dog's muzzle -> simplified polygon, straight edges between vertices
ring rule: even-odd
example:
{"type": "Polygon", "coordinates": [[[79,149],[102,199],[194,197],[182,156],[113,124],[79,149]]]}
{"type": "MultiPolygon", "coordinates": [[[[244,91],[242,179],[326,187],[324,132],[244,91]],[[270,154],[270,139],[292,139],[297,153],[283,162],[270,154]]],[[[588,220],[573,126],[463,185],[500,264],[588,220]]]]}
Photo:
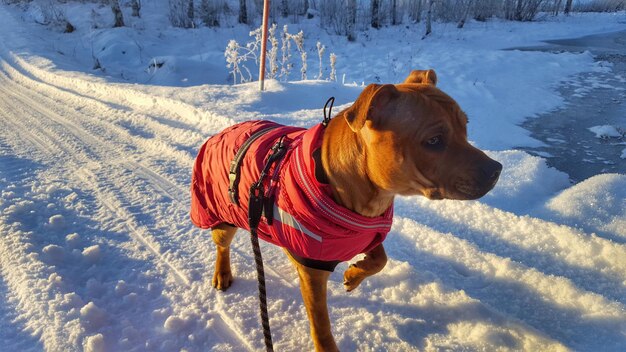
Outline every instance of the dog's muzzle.
{"type": "Polygon", "coordinates": [[[477,199],[483,196],[491,190],[496,185],[502,170],[502,164],[494,160],[490,159],[482,163],[474,178],[466,178],[466,177],[457,179],[453,187],[460,193],[468,197],[468,199],[477,199]]]}
{"type": "Polygon", "coordinates": [[[498,180],[501,173],[503,167],[502,164],[494,160],[490,160],[481,170],[482,173],[485,178],[485,182],[488,188],[487,192],[493,188],[496,184],[498,180]]]}

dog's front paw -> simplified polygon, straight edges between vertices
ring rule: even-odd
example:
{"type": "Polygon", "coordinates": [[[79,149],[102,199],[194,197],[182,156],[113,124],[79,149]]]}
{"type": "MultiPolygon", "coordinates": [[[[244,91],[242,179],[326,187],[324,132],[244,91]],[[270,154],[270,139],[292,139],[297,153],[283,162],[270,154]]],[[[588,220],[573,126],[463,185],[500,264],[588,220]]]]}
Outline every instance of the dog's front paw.
{"type": "Polygon", "coordinates": [[[348,269],[344,273],[344,280],[343,284],[346,290],[349,292],[353,290],[359,286],[359,285],[367,276],[364,270],[360,268],[355,264],[351,264],[348,269]]]}
{"type": "Polygon", "coordinates": [[[231,285],[233,281],[233,277],[231,271],[227,271],[221,272],[216,271],[213,277],[212,282],[213,287],[219,290],[223,291],[229,288],[231,285]]]}

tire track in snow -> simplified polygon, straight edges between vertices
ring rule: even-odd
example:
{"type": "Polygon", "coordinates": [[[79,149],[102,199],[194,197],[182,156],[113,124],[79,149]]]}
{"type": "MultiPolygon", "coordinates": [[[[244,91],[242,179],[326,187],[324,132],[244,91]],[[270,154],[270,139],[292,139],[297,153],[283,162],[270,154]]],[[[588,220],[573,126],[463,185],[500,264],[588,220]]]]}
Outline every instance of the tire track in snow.
{"type": "Polygon", "coordinates": [[[240,341],[243,346],[249,351],[255,351],[256,349],[251,345],[249,340],[245,338],[245,334],[241,330],[237,323],[232,319],[228,315],[221,306],[225,305],[223,299],[218,292],[214,297],[221,308],[216,311],[217,314],[219,335],[225,335],[230,336],[234,339],[240,341]]]}
{"type": "MultiPolygon", "coordinates": [[[[120,103],[130,103],[124,98],[122,102],[108,103],[96,98],[87,95],[83,95],[76,87],[80,85],[74,84],[73,88],[62,86],[57,82],[77,83],[75,79],[62,77],[49,72],[41,72],[15,55],[11,55],[12,66],[5,63],[3,68],[7,71],[11,71],[10,77],[25,85],[29,85],[32,89],[32,93],[42,94],[42,87],[47,91],[52,90],[60,90],[53,95],[63,96],[65,102],[68,99],[76,100],[77,95],[81,98],[75,102],[81,105],[85,105],[85,99],[105,110],[111,110],[112,105],[119,107],[124,107],[120,103]],[[54,78],[55,83],[52,83],[52,78],[54,78]]],[[[124,160],[119,163],[128,163],[135,173],[135,168],[141,169],[140,173],[147,179],[156,181],[151,183],[172,198],[182,202],[184,200],[178,195],[188,193],[188,187],[182,187],[174,183],[151,171],[150,168],[138,163],[131,164],[132,161],[124,160]],[[177,190],[173,193],[171,189],[177,190]]],[[[107,129],[123,134],[122,138],[129,140],[135,139],[133,135],[125,131],[122,132],[122,128],[115,124],[109,122],[107,129]]],[[[217,126],[212,130],[215,132],[227,127],[234,123],[232,119],[218,119],[217,126]]],[[[194,154],[189,158],[185,158],[184,169],[189,168],[193,161],[194,154]]],[[[144,148],[144,150],[153,154],[158,155],[152,149],[150,145],[144,148]]],[[[54,97],[44,97],[50,99],[51,103],[57,103],[54,97]]],[[[205,140],[207,136],[201,136],[201,143],[205,140]]],[[[135,141],[139,146],[143,143],[135,141]]],[[[199,143],[193,146],[198,148],[199,143]]],[[[142,121],[148,121],[151,119],[144,119],[142,121]]],[[[240,254],[247,253],[247,250],[240,254]]],[[[281,277],[276,271],[277,276],[281,277]]],[[[94,83],[88,83],[89,86],[94,83]]],[[[169,123],[170,126],[175,123],[169,123]]],[[[284,281],[288,283],[289,279],[284,281]]]]}
{"type": "MultiPolygon", "coordinates": [[[[8,78],[16,83],[16,88],[29,87],[28,91],[21,93],[27,96],[36,95],[50,103],[49,107],[61,108],[72,113],[65,116],[69,119],[76,115],[81,115],[80,124],[86,125],[104,135],[115,136],[124,136],[120,140],[132,142],[133,147],[139,147],[152,155],[171,155],[175,161],[188,166],[196,155],[191,155],[187,149],[189,146],[182,142],[189,140],[194,141],[195,148],[204,138],[197,132],[189,134],[178,129],[171,133],[172,127],[162,124],[149,117],[118,105],[112,106],[97,99],[73,94],[71,90],[66,90],[35,78],[31,78],[28,72],[23,72],[5,62],[0,62],[0,69],[8,78]],[[162,136],[157,134],[148,138],[141,138],[141,133],[130,130],[137,125],[137,120],[159,132],[169,131],[162,136]],[[185,150],[182,151],[168,143],[172,140],[184,145],[185,150]],[[120,123],[124,124],[126,128],[121,128],[120,123]],[[176,141],[179,137],[184,139],[176,141]],[[196,146],[195,141],[199,141],[196,146]]],[[[115,142],[115,138],[109,138],[108,142],[115,142]]]]}
{"type": "Polygon", "coordinates": [[[179,284],[182,284],[189,288],[191,282],[186,275],[169,260],[164,255],[161,250],[159,245],[152,237],[145,226],[138,225],[137,221],[133,215],[128,212],[124,206],[119,206],[116,201],[116,197],[99,186],[101,184],[96,175],[92,170],[85,168],[81,168],[76,171],[79,180],[84,181],[94,193],[99,201],[113,214],[117,216],[124,224],[133,238],[145,246],[159,261],[165,265],[174,276],[179,284]]]}
{"type": "MultiPolygon", "coordinates": [[[[107,156],[99,155],[88,149],[88,146],[103,146],[112,141],[97,136],[90,133],[68,119],[62,119],[58,113],[44,106],[35,103],[24,94],[19,92],[19,88],[7,93],[12,95],[15,99],[30,107],[41,115],[51,120],[68,129],[75,139],[80,140],[89,152],[90,155],[85,158],[88,160],[103,160],[107,156]]],[[[107,157],[111,160],[106,160],[109,165],[118,165],[122,167],[126,170],[131,170],[145,179],[160,193],[182,203],[185,199],[181,196],[184,192],[176,192],[171,190],[179,188],[172,181],[152,171],[141,163],[120,155],[113,150],[106,150],[112,154],[107,157]]],[[[124,140],[131,139],[131,135],[121,135],[118,140],[124,140]]],[[[72,149],[66,148],[62,148],[68,155],[72,155],[72,149]]],[[[44,131],[51,140],[53,135],[44,131]]],[[[60,143],[54,143],[58,148],[60,143]]],[[[46,144],[40,144],[42,148],[46,144]]]]}
{"type": "MultiPolygon", "coordinates": [[[[124,158],[118,163],[125,163],[129,166],[128,170],[133,170],[133,172],[142,175],[155,187],[171,198],[177,200],[184,208],[187,207],[186,200],[179,195],[188,194],[188,187],[184,187],[176,184],[161,176],[142,164],[124,158]]],[[[111,123],[107,123],[105,130],[117,133],[119,137],[112,137],[109,139],[130,140],[138,140],[134,136],[115,124],[111,123]]],[[[293,287],[293,283],[275,270],[268,268],[268,272],[273,274],[288,286],[293,287]]],[[[32,81],[32,84],[37,88],[41,88],[41,86],[47,86],[52,89],[61,89],[54,85],[50,85],[44,82],[32,81]]],[[[251,256],[248,249],[239,250],[233,247],[233,251],[250,260],[251,256]]],[[[99,100],[88,97],[84,97],[105,109],[110,109],[110,106],[105,105],[99,100]]],[[[63,88],[62,96],[69,99],[77,99],[67,90],[63,88]]],[[[156,156],[160,154],[154,152],[150,146],[144,146],[144,150],[156,156]]],[[[189,167],[193,163],[193,158],[186,159],[185,167],[189,167]]],[[[48,97],[44,97],[50,100],[51,104],[57,103],[54,98],[48,97]]],[[[82,132],[74,133],[78,138],[82,138],[82,132]]],[[[83,95],[77,103],[84,104],[83,95]]],[[[41,96],[41,92],[34,89],[33,93],[36,92],[41,96]]],[[[219,126],[220,129],[228,127],[228,125],[219,126]]],[[[54,112],[50,111],[50,116],[56,115],[54,112]]],[[[97,142],[87,140],[87,144],[97,142]]],[[[99,120],[100,123],[106,123],[106,121],[99,120]]],[[[100,142],[105,143],[102,139],[100,142]]],[[[14,72],[19,73],[19,71],[14,72]]]]}
{"type": "MultiPolygon", "coordinates": [[[[16,282],[9,279],[12,275],[16,275],[15,270],[10,270],[17,265],[11,260],[10,256],[0,255],[0,299],[2,303],[0,306],[0,316],[3,316],[3,321],[9,321],[9,326],[0,327],[0,340],[4,341],[3,347],[12,350],[23,350],[28,346],[19,346],[22,345],[34,344],[43,349],[43,346],[38,344],[35,338],[29,339],[34,341],[28,342],[24,339],[15,338],[23,332],[23,318],[20,319],[19,309],[20,295],[11,284],[16,282]]],[[[7,191],[11,193],[15,186],[13,180],[17,179],[24,178],[24,170],[29,168],[29,165],[25,165],[25,159],[17,158],[13,157],[14,153],[2,134],[0,136],[0,159],[2,168],[0,168],[0,194],[7,191]]],[[[7,224],[0,222],[0,231],[4,240],[0,242],[0,253],[15,253],[14,246],[16,240],[11,239],[11,251],[7,252],[8,246],[3,245],[9,236],[14,236],[13,231],[13,227],[7,224]]],[[[6,123],[10,117],[7,112],[3,107],[2,95],[0,95],[0,129],[6,131],[11,130],[6,123]]],[[[0,209],[5,210],[4,199],[0,197],[0,209]]],[[[33,139],[31,143],[44,145],[42,141],[33,139]]],[[[20,281],[27,281],[23,279],[20,281]]]]}
{"type": "MultiPolygon", "coordinates": [[[[236,123],[233,119],[216,114],[212,112],[202,111],[191,105],[165,96],[156,96],[139,90],[127,88],[120,89],[123,84],[104,82],[93,80],[88,81],[48,71],[31,64],[11,52],[4,50],[4,56],[8,66],[5,70],[10,71],[21,78],[46,85],[53,89],[104,105],[109,109],[118,109],[122,107],[127,107],[131,110],[148,111],[154,112],[157,116],[174,116],[178,119],[166,119],[167,123],[171,126],[183,124],[186,129],[196,129],[219,131],[224,127],[236,123]]],[[[0,49],[4,46],[0,42],[0,49]]]]}
{"type": "MultiPolygon", "coordinates": [[[[174,183],[164,182],[167,180],[156,173],[152,172],[150,168],[138,163],[131,164],[128,160],[126,166],[133,166],[137,169],[132,169],[134,173],[145,179],[146,181],[175,199],[180,201],[180,197],[173,196],[171,189],[177,189],[174,183]],[[136,171],[138,169],[141,171],[136,171]]],[[[42,153],[48,158],[54,158],[55,154],[63,154],[63,152],[70,152],[58,144],[53,143],[54,139],[47,136],[42,139],[34,133],[25,133],[22,137],[33,144],[37,152],[42,153]]],[[[222,334],[216,338],[230,336],[242,346],[247,346],[251,350],[247,337],[243,335],[237,329],[233,329],[233,325],[227,323],[223,318],[219,318],[214,326],[222,334]]],[[[110,103],[106,103],[84,95],[80,95],[93,104],[107,105],[110,109],[110,103]]],[[[69,88],[57,87],[64,92],[73,92],[69,88]]],[[[217,313],[220,317],[225,317],[225,313],[217,309],[217,313]]],[[[33,92],[37,92],[37,88],[32,85],[28,85],[32,88],[33,92]]],[[[30,76],[28,70],[22,70],[26,76],[30,76]]],[[[197,306],[198,302],[190,302],[197,306]]],[[[21,281],[28,284],[28,280],[21,281]]],[[[179,194],[184,194],[188,191],[185,188],[185,192],[179,194]]],[[[147,117],[145,121],[151,122],[147,117]]],[[[173,123],[170,125],[175,125],[178,123],[173,123]]],[[[22,150],[24,146],[20,144],[22,150]]],[[[186,302],[182,302],[183,307],[186,302]]],[[[5,50],[4,55],[8,54],[5,50]]],[[[118,127],[111,124],[110,126],[118,127]]],[[[21,129],[20,125],[17,129],[21,129]]],[[[40,310],[45,312],[45,309],[40,310]]],[[[71,84],[71,78],[69,83],[71,84]]]]}
{"type": "MultiPolygon", "coordinates": [[[[127,141],[132,143],[133,147],[141,148],[145,152],[156,158],[163,157],[163,149],[169,154],[175,157],[174,161],[180,165],[179,169],[187,171],[196,156],[180,151],[165,142],[171,137],[180,134],[178,130],[174,133],[168,133],[173,127],[164,126],[144,115],[124,110],[112,109],[110,105],[94,98],[77,94],[70,90],[32,78],[28,75],[4,63],[2,67],[9,78],[18,81],[23,85],[32,88],[26,93],[21,93],[22,96],[37,94],[39,98],[44,99],[52,106],[67,105],[71,102],[80,108],[70,111],[62,120],[56,119],[56,121],[71,128],[75,137],[83,140],[86,145],[103,145],[117,141],[127,141]],[[159,131],[169,131],[166,135],[156,141],[139,137],[110,120],[109,114],[119,121],[130,122],[140,117],[142,123],[159,126],[154,128],[159,131]],[[83,118],[79,121],[108,137],[106,139],[91,133],[92,138],[85,139],[84,130],[75,123],[69,120],[76,114],[81,114],[83,118]],[[88,111],[86,114],[83,108],[89,105],[96,108],[95,112],[88,111]],[[93,117],[99,111],[107,111],[106,116],[93,117]],[[44,89],[49,95],[44,94],[44,89]],[[7,71],[12,71],[9,75],[7,71]],[[59,100],[62,96],[63,100],[59,100]]],[[[107,157],[116,161],[109,161],[121,165],[126,165],[127,169],[139,174],[163,194],[182,203],[187,201],[183,195],[188,194],[188,189],[182,187],[165,177],[161,176],[144,163],[133,160],[134,155],[117,158],[107,157]]],[[[41,113],[49,117],[60,116],[57,112],[50,109],[45,106],[39,106],[47,109],[41,113]]],[[[122,144],[119,148],[123,148],[131,144],[122,144]]],[[[198,141],[204,141],[205,137],[201,136],[198,141]]],[[[198,146],[200,142],[193,144],[194,148],[198,146]]],[[[185,173],[183,178],[190,176],[185,173]]]]}
{"type": "MultiPolygon", "coordinates": [[[[67,337],[72,335],[72,327],[65,323],[61,317],[56,315],[54,310],[49,308],[52,303],[57,305],[62,296],[55,296],[50,278],[53,274],[48,274],[45,265],[34,256],[29,256],[30,250],[28,240],[20,241],[20,237],[29,236],[11,227],[0,223],[0,232],[9,232],[13,233],[12,239],[3,239],[0,243],[0,253],[4,253],[0,257],[0,271],[7,286],[11,291],[8,296],[17,302],[13,303],[18,312],[17,323],[22,324],[35,336],[39,336],[43,346],[50,350],[51,346],[64,348],[63,350],[72,351],[76,341],[69,341],[61,336],[67,337]],[[45,322],[43,326],[31,322],[45,322]]],[[[72,325],[76,325],[77,321],[72,321],[72,325]]]]}
{"type": "MultiPolygon", "coordinates": [[[[107,190],[113,186],[97,181],[99,180],[92,171],[86,169],[97,162],[88,157],[76,158],[76,150],[62,146],[59,138],[55,139],[54,135],[49,131],[37,128],[35,124],[21,126],[23,131],[34,130],[42,132],[49,138],[51,144],[64,151],[69,162],[74,164],[67,168],[76,172],[73,176],[78,176],[78,181],[85,184],[98,195],[97,199],[101,200],[105,207],[122,221],[134,238],[146,246],[164,265],[170,269],[180,283],[189,286],[189,279],[173,264],[163,256],[159,246],[144,226],[139,225],[134,216],[126,211],[124,207],[115,206],[111,199],[116,199],[116,192],[107,190]]],[[[14,91],[9,92],[4,88],[3,93],[11,96],[24,106],[29,106],[35,112],[39,113],[41,118],[47,118],[56,123],[63,128],[67,128],[72,135],[83,142],[87,146],[100,144],[101,142],[84,131],[79,129],[75,124],[67,121],[61,121],[55,112],[39,105],[34,100],[30,100],[14,91]]],[[[38,139],[33,132],[19,132],[29,140],[38,139]]],[[[43,147],[43,143],[38,143],[38,147],[43,147]]],[[[48,148],[41,150],[45,152],[48,148]]]]}
{"type": "MultiPolygon", "coordinates": [[[[177,201],[183,209],[187,207],[186,200],[181,195],[188,193],[188,188],[178,185],[153,171],[149,168],[138,162],[130,160],[126,157],[109,157],[113,162],[109,161],[110,164],[115,164],[126,166],[124,169],[129,170],[143,178],[161,193],[177,201]]],[[[115,124],[108,123],[106,127],[99,128],[107,131],[112,134],[106,139],[92,135],[68,119],[73,114],[67,114],[68,118],[62,119],[55,111],[32,103],[33,108],[41,111],[42,116],[46,116],[52,119],[61,125],[68,126],[75,138],[82,140],[85,145],[104,145],[112,140],[130,140],[137,139],[115,124]],[[118,136],[113,135],[114,131],[118,136]]],[[[267,271],[275,276],[288,286],[293,287],[293,283],[275,270],[268,268],[267,271]]],[[[249,259],[253,258],[248,250],[233,248],[233,252],[237,253],[243,257],[249,259]]],[[[49,99],[51,104],[58,104],[53,98],[46,97],[39,94],[39,97],[49,99]]],[[[112,211],[119,212],[118,207],[109,207],[112,211]]],[[[144,148],[145,151],[157,154],[149,148],[144,148]]],[[[29,94],[39,93],[35,89],[29,94]]],[[[65,151],[70,155],[70,150],[66,148],[65,151]]],[[[155,246],[150,246],[151,249],[156,250],[155,246]]],[[[103,124],[107,122],[98,120],[103,124]]],[[[141,232],[147,232],[144,228],[141,232]]],[[[110,199],[116,198],[114,197],[107,197],[110,199]]],[[[24,93],[20,94],[24,98],[24,93]]]]}
{"type": "MultiPolygon", "coordinates": [[[[57,155],[67,151],[65,149],[61,149],[56,145],[52,144],[52,145],[43,140],[41,137],[36,135],[32,133],[28,133],[21,136],[30,143],[32,147],[39,151],[43,151],[46,155],[51,156],[53,155],[50,150],[51,147],[57,150],[57,155]]],[[[5,131],[10,131],[12,130],[17,131],[17,128],[22,128],[22,126],[10,122],[18,114],[12,114],[7,110],[8,102],[3,95],[0,95],[0,112],[3,117],[2,121],[6,128],[5,131]]]]}
{"type": "MultiPolygon", "coordinates": [[[[20,350],[19,345],[32,340],[36,347],[50,350],[57,349],[72,351],[76,343],[75,328],[79,321],[69,319],[63,320],[71,314],[56,311],[50,307],[61,305],[67,292],[59,285],[61,277],[50,272],[49,268],[32,249],[32,233],[25,229],[13,217],[16,212],[32,212],[37,206],[31,201],[17,198],[18,202],[11,202],[12,196],[8,198],[0,197],[0,204],[3,210],[0,214],[0,280],[3,291],[2,295],[5,300],[3,309],[9,313],[5,318],[9,318],[10,329],[15,333],[17,345],[11,346],[10,341],[3,341],[3,348],[10,350],[20,350]]],[[[31,187],[27,186],[36,181],[31,160],[19,157],[3,161],[3,166],[0,170],[0,189],[13,191],[31,187]]],[[[7,109],[3,108],[0,111],[0,131],[13,131],[14,125],[9,123],[13,116],[8,115],[7,109]]],[[[0,150],[5,151],[10,149],[10,137],[0,134],[0,150]]],[[[31,136],[30,143],[35,146],[46,144],[42,140],[31,136]]],[[[0,93],[0,104],[4,102],[0,93]]],[[[33,150],[29,148],[26,152],[30,154],[33,150]]],[[[3,328],[3,333],[8,333],[7,329],[3,328]]]]}
{"type": "MultiPolygon", "coordinates": [[[[179,282],[188,287],[192,284],[185,274],[170,262],[161,252],[157,243],[152,243],[146,239],[149,234],[145,226],[138,225],[132,214],[128,213],[118,199],[119,194],[103,191],[112,185],[102,184],[96,175],[97,171],[92,168],[95,162],[87,159],[83,160],[69,158],[68,162],[73,164],[65,167],[77,169],[76,178],[95,192],[98,198],[111,214],[122,220],[125,226],[137,241],[141,243],[155,255],[172,272],[179,282]],[[79,164],[86,165],[81,168],[79,164]]],[[[65,156],[72,156],[77,151],[68,147],[53,133],[44,128],[31,128],[39,125],[33,121],[30,125],[24,124],[20,125],[14,124],[11,129],[17,131],[26,141],[31,141],[35,148],[49,159],[55,157],[55,153],[50,150],[50,146],[65,156]],[[43,138],[38,136],[43,134],[43,138]]],[[[17,94],[12,97],[28,105],[43,118],[52,120],[62,127],[69,127],[68,131],[85,145],[106,145],[106,141],[97,138],[91,137],[89,132],[68,121],[53,111],[36,103],[27,96],[17,94]]],[[[122,166],[124,170],[130,170],[172,198],[180,202],[181,187],[153,172],[148,168],[136,162],[125,160],[109,161],[109,166],[122,166]],[[171,189],[179,189],[173,193],[171,189]]],[[[222,332],[229,331],[228,335],[251,350],[248,340],[222,310],[214,307],[206,307],[199,302],[187,302],[185,304],[215,311],[218,317],[217,324],[222,332]]],[[[16,112],[12,115],[17,116],[21,112],[16,112]]],[[[3,106],[8,106],[5,100],[3,106]]]]}

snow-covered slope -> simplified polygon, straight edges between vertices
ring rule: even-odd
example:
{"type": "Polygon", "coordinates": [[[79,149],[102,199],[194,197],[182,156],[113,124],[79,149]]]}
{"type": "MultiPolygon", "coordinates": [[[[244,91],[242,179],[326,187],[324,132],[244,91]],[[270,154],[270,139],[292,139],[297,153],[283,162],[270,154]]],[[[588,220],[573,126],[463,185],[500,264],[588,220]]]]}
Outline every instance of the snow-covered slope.
{"type": "MultiPolygon", "coordinates": [[[[342,106],[351,102],[362,88],[321,81],[286,83],[268,81],[268,91],[260,95],[255,84],[194,86],[185,88],[138,85],[68,70],[73,60],[46,48],[43,30],[22,22],[4,6],[0,10],[0,33],[12,33],[0,39],[0,339],[4,350],[13,351],[207,351],[262,350],[262,335],[257,319],[256,279],[248,237],[242,231],[233,242],[234,286],[225,293],[211,288],[214,250],[209,234],[193,227],[188,219],[188,190],[191,166],[198,146],[212,134],[236,122],[254,118],[265,118],[308,127],[320,120],[322,103],[333,94],[342,106]]],[[[477,35],[481,32],[492,39],[511,31],[526,34],[515,45],[532,43],[545,29],[517,24],[505,30],[475,28],[464,34],[447,31],[398,71],[419,64],[439,69],[441,85],[470,113],[470,138],[506,166],[500,183],[486,198],[475,202],[429,201],[415,197],[398,199],[392,232],[385,243],[391,261],[383,271],[349,294],[342,288],[343,263],[331,277],[329,303],[335,336],[342,351],[381,351],[441,350],[618,351],[626,350],[626,202],[624,174],[600,175],[572,187],[564,174],[547,167],[544,160],[510,148],[517,143],[533,143],[514,122],[558,105],[559,97],[550,89],[567,75],[596,68],[589,55],[506,52],[494,50],[494,43],[477,35]]],[[[273,334],[277,351],[312,350],[295,273],[279,248],[263,245],[273,334]]],[[[370,59],[372,73],[390,66],[387,58],[375,61],[376,52],[350,59],[354,46],[342,50],[344,71],[368,82],[373,74],[353,68],[370,59]]],[[[551,25],[562,34],[575,33],[571,22],[551,25]]],[[[617,22],[605,18],[605,23],[587,30],[615,29],[617,22]]],[[[383,45],[382,33],[377,54],[394,50],[383,45]]],[[[383,80],[399,79],[385,72],[383,80]]]]}

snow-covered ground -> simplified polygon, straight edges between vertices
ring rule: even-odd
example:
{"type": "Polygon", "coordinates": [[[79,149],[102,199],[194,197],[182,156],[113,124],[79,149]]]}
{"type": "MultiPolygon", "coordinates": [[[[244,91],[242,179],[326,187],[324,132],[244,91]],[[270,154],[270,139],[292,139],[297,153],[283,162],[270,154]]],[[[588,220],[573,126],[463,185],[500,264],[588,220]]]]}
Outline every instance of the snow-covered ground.
{"type": "MultiPolygon", "coordinates": [[[[0,305],[0,340],[4,351],[207,351],[259,350],[263,348],[258,319],[254,263],[246,234],[240,232],[233,244],[234,285],[225,293],[211,288],[214,248],[208,232],[194,228],[188,218],[190,171],[198,147],[209,136],[234,123],[259,118],[308,127],[321,120],[321,107],[329,96],[337,96],[337,109],[348,106],[362,89],[361,82],[399,82],[414,68],[435,68],[442,87],[469,113],[469,139],[505,165],[501,180],[491,193],[477,202],[430,201],[417,197],[397,199],[393,230],[385,243],[390,260],[386,268],[349,294],[342,287],[343,262],[329,282],[329,304],[336,340],[343,351],[398,351],[429,350],[626,351],[626,174],[603,174],[571,186],[566,174],[547,167],[545,160],[512,148],[538,144],[517,123],[558,106],[564,101],[555,91],[560,82],[577,80],[576,73],[611,70],[595,62],[590,54],[527,52],[499,49],[537,44],[542,40],[622,30],[626,19],[623,13],[575,15],[535,23],[471,22],[462,31],[445,24],[436,24],[433,37],[421,41],[421,27],[411,25],[361,33],[356,44],[323,33],[310,23],[302,23],[310,49],[318,39],[338,55],[338,81],[267,82],[267,91],[259,94],[256,83],[230,86],[223,51],[230,38],[245,42],[249,28],[180,30],[157,26],[159,14],[151,1],[144,4],[145,16],[130,28],[92,31],[90,20],[106,21],[106,8],[89,17],[90,5],[71,5],[66,14],[78,30],[71,34],[52,33],[12,7],[0,6],[0,305]],[[161,72],[147,70],[156,57],[168,57],[173,64],[161,72]],[[96,55],[106,71],[91,69],[96,55]]],[[[277,351],[312,350],[295,273],[279,248],[264,245],[270,316],[277,351]]],[[[309,53],[310,66],[315,68],[316,52],[309,53]]]]}

